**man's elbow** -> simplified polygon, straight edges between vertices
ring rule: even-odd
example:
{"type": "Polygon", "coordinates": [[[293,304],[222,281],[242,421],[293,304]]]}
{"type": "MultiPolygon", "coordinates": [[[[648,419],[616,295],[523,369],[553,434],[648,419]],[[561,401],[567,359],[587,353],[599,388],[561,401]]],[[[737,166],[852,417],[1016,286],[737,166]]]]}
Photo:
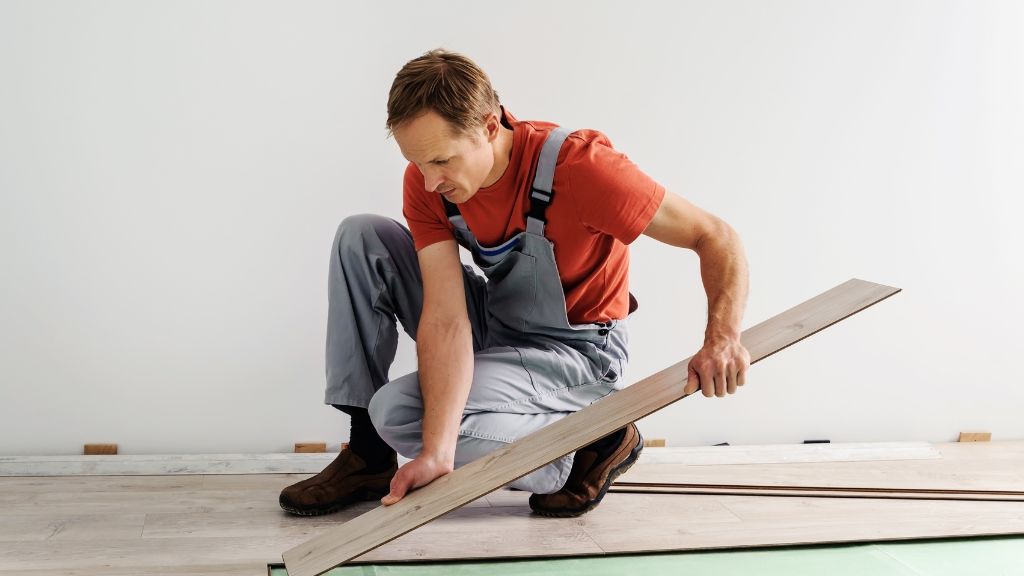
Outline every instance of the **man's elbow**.
{"type": "Polygon", "coordinates": [[[737,231],[724,220],[715,216],[711,216],[708,223],[705,227],[703,233],[699,236],[694,249],[698,254],[711,248],[725,248],[728,250],[742,250],[742,241],[737,231]]]}

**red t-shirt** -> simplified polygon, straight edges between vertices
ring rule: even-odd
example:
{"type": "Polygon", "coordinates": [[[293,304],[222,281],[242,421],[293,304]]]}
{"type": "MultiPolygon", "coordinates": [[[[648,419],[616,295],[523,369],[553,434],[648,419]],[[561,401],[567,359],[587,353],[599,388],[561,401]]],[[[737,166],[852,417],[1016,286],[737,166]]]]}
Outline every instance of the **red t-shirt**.
{"type": "MultiPolygon", "coordinates": [[[[556,162],[553,185],[553,200],[546,212],[545,236],[551,241],[565,297],[568,321],[574,325],[624,318],[628,313],[629,302],[628,289],[629,244],[647,227],[660,205],[666,190],[642,171],[624,154],[614,149],[609,139],[600,131],[584,129],[571,133],[562,146],[556,162]]],[[[531,186],[540,150],[549,131],[558,125],[541,121],[519,121],[503,106],[503,123],[513,129],[513,141],[509,165],[498,181],[479,191],[458,207],[467,225],[482,246],[496,246],[525,230],[531,186]]],[[[455,239],[440,194],[426,191],[422,174],[411,161],[404,175],[403,211],[418,250],[437,242],[455,239]]]]}

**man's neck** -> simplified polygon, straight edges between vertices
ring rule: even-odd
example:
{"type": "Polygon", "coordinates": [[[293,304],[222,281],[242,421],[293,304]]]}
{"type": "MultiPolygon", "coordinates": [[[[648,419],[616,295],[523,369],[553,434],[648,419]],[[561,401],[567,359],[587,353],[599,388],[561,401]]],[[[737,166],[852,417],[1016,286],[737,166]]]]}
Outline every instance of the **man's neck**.
{"type": "Polygon", "coordinates": [[[480,186],[484,188],[491,186],[501,178],[507,169],[510,162],[513,142],[513,130],[506,128],[502,123],[499,127],[499,133],[493,148],[494,152],[494,163],[491,171],[484,183],[480,186]]]}

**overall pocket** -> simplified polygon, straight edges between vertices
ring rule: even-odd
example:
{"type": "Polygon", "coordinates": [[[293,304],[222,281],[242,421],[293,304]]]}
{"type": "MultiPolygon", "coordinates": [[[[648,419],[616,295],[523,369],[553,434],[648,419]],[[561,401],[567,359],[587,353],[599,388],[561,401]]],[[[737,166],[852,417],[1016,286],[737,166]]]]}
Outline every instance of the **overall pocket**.
{"type": "Polygon", "coordinates": [[[477,263],[488,279],[487,286],[488,295],[487,300],[488,313],[505,325],[517,331],[524,332],[526,328],[526,321],[532,314],[536,305],[537,286],[536,281],[536,261],[534,257],[517,251],[511,251],[497,264],[481,266],[477,263]]]}

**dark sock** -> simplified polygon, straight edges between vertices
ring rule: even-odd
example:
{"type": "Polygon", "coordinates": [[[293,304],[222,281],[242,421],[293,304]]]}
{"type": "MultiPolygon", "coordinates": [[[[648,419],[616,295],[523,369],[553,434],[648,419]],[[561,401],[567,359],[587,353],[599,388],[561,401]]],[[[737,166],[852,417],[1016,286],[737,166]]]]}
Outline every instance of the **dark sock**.
{"type": "Polygon", "coordinates": [[[391,463],[391,457],[395,452],[388,444],[383,441],[372,424],[367,409],[358,407],[342,405],[332,405],[336,408],[351,416],[351,428],[349,444],[349,449],[363,459],[367,464],[367,472],[378,472],[387,469],[391,463]]]}
{"type": "Polygon", "coordinates": [[[598,454],[597,462],[612,454],[617,447],[622,443],[626,433],[626,428],[622,428],[588,445],[586,449],[595,450],[598,454]]]}

